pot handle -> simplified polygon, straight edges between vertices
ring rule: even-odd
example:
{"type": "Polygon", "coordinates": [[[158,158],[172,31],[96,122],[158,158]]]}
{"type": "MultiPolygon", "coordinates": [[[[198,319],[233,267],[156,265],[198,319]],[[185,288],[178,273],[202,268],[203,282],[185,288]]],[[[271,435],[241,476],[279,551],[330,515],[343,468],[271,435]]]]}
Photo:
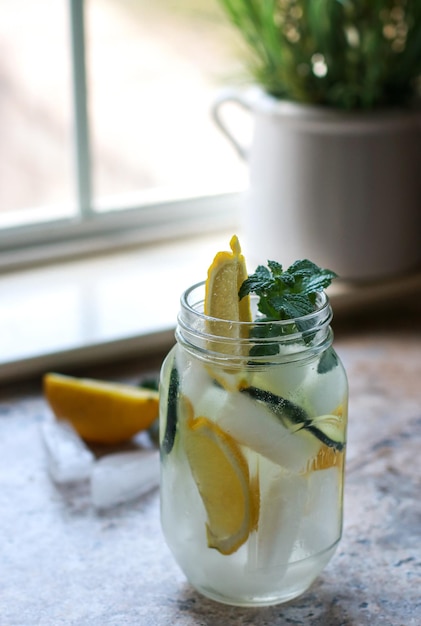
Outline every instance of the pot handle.
{"type": "Polygon", "coordinates": [[[221,92],[215,99],[211,107],[211,113],[213,120],[217,126],[229,141],[242,159],[247,160],[249,153],[249,149],[243,146],[237,139],[226,124],[223,118],[222,111],[225,104],[230,103],[234,103],[249,112],[252,112],[252,99],[245,94],[241,93],[240,91],[229,89],[221,92]]]}

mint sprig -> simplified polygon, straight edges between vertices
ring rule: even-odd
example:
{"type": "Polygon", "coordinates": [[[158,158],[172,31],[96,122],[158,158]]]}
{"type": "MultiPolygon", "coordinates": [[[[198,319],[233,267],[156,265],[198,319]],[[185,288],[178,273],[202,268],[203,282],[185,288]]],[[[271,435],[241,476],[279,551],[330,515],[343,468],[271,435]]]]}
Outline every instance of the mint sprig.
{"type": "MultiPolygon", "coordinates": [[[[296,261],[286,270],[277,262],[268,260],[268,267],[259,264],[254,274],[250,275],[242,284],[239,291],[239,300],[252,293],[256,294],[259,298],[258,309],[262,316],[261,321],[273,321],[292,320],[290,324],[282,329],[284,333],[303,332],[307,329],[304,320],[296,320],[313,312],[316,306],[317,294],[327,288],[337,276],[332,270],[321,268],[311,261],[306,259],[296,261]]],[[[264,329],[257,327],[251,334],[256,337],[268,338],[279,335],[279,329],[268,324],[264,329]]],[[[276,354],[278,349],[274,344],[270,343],[263,346],[255,345],[250,354],[255,356],[262,355],[276,354]]]]}
{"type": "Polygon", "coordinates": [[[333,279],[338,276],[333,271],[321,268],[311,261],[305,259],[294,262],[287,270],[283,270],[282,265],[274,261],[268,261],[268,267],[261,265],[257,267],[256,271],[243,282],[239,291],[240,300],[247,295],[254,293],[259,296],[258,309],[263,315],[265,320],[274,321],[293,319],[311,313],[315,308],[317,293],[322,291],[330,285],[333,279]]]}

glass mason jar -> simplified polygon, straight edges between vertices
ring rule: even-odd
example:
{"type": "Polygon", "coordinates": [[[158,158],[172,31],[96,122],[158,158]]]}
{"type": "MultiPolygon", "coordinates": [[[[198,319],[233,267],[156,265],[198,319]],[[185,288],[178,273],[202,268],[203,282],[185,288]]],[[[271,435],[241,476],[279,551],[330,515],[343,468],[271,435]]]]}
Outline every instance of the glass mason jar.
{"type": "MultiPolygon", "coordinates": [[[[297,319],[277,322],[228,322],[207,317],[203,312],[205,285],[201,283],[188,289],[182,296],[176,336],[177,342],[163,362],[160,385],[161,506],[162,527],[168,546],[188,580],[199,592],[217,601],[238,606],[268,605],[288,601],[304,592],[330,560],[340,540],[342,527],[344,464],[347,417],[348,391],[345,370],[332,347],[331,308],[325,293],[318,294],[316,311],[297,319]]],[[[252,297],[252,310],[258,311],[252,297]]]]}

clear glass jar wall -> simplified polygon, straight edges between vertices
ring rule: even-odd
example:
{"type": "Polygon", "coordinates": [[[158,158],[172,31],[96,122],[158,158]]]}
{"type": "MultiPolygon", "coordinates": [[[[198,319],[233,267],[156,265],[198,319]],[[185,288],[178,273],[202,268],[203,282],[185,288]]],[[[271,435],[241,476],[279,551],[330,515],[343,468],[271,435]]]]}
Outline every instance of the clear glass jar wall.
{"type": "Polygon", "coordinates": [[[347,417],[348,391],[345,370],[332,347],[331,310],[327,297],[320,294],[316,312],[295,320],[247,323],[214,321],[203,314],[204,284],[199,284],[186,291],[182,298],[177,331],[177,342],[162,366],[160,389],[160,429],[162,468],[161,491],[161,517],[165,538],[177,562],[192,585],[203,594],[217,601],[240,606],[268,605],[287,601],[303,593],[330,560],[342,535],[343,483],[347,417]]]}

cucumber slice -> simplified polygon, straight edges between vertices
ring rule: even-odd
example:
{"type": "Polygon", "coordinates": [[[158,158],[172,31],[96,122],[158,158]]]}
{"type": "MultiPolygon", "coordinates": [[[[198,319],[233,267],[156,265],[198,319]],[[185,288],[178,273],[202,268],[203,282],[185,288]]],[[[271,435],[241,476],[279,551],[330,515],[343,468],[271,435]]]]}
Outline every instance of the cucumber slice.
{"type": "Polygon", "coordinates": [[[173,447],[177,428],[178,414],[179,377],[177,369],[175,365],[172,366],[170,376],[167,401],[166,422],[165,431],[161,446],[162,450],[167,454],[169,454],[173,447]]]}
{"type": "Polygon", "coordinates": [[[313,419],[311,425],[307,426],[306,428],[322,441],[326,445],[340,451],[345,447],[345,430],[343,420],[340,416],[330,414],[328,415],[319,416],[313,419]]]}
{"type": "Polygon", "coordinates": [[[241,392],[246,394],[258,401],[263,403],[281,420],[282,424],[294,432],[304,429],[311,433],[326,445],[340,451],[345,447],[345,431],[341,417],[334,415],[324,415],[312,418],[308,414],[303,408],[288,400],[271,392],[255,387],[242,388],[241,392]]]}
{"type": "Polygon", "coordinates": [[[271,410],[282,422],[286,426],[292,430],[297,430],[311,423],[311,419],[303,408],[284,398],[271,392],[255,387],[248,387],[241,389],[241,392],[246,394],[258,401],[262,402],[268,406],[271,410]]]}

